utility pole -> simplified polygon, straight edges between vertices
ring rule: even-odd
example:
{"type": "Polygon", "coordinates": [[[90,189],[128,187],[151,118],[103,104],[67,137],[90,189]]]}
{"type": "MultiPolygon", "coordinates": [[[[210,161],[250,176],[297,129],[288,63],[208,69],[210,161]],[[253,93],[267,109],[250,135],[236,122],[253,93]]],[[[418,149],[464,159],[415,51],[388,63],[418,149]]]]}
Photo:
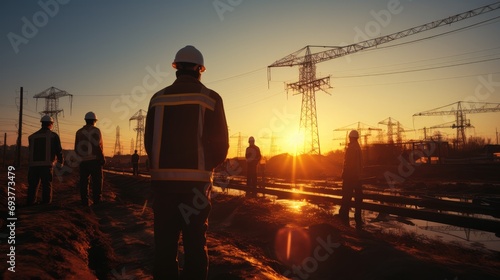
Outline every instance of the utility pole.
{"type": "Polygon", "coordinates": [[[15,164],[14,164],[16,168],[20,167],[21,162],[21,158],[22,130],[22,125],[23,105],[23,87],[20,87],[20,100],[19,115],[18,132],[18,136],[16,146],[16,157],[15,164]]]}

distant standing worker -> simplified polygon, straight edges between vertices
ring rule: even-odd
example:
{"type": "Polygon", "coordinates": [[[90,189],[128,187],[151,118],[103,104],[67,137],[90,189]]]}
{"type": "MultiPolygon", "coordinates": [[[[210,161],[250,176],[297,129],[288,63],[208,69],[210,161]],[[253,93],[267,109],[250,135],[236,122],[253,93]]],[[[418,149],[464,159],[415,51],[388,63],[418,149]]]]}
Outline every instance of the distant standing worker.
{"type": "Polygon", "coordinates": [[[252,135],[248,140],[249,145],[246,149],[245,157],[247,164],[247,186],[250,190],[249,193],[253,195],[257,194],[256,193],[257,179],[257,165],[259,164],[261,157],[261,153],[259,147],[255,145],[255,140],[252,135]]]}
{"type": "Polygon", "coordinates": [[[361,229],[363,223],[361,216],[362,188],[360,181],[360,178],[362,170],[362,155],[360,146],[358,142],[359,134],[357,130],[352,130],[349,134],[349,143],[346,150],[342,175],[343,182],[342,189],[342,199],[341,206],[339,213],[340,218],[344,224],[349,225],[349,211],[351,206],[351,202],[354,191],[355,203],[355,216],[356,228],[361,229]]]}
{"type": "Polygon", "coordinates": [[[41,119],[41,129],[32,134],[28,137],[29,143],[29,159],[28,182],[28,191],[27,204],[32,205],[36,203],[39,184],[41,181],[42,191],[42,204],[50,203],[52,200],[52,184],[53,172],[52,167],[55,160],[57,157],[57,163],[60,167],[63,162],[61,142],[59,137],[56,133],[51,131],[53,126],[53,119],[48,115],[44,115],[41,119]]]}
{"type": "Polygon", "coordinates": [[[97,118],[94,112],[88,112],[84,117],[86,124],[76,132],[75,143],[74,149],[76,153],[80,158],[80,162],[79,166],[80,176],[79,182],[81,201],[84,206],[88,206],[89,202],[88,198],[89,194],[89,178],[91,178],[93,204],[99,204],[102,199],[102,168],[105,163],[105,160],[103,152],[103,144],[101,132],[95,125],[97,118]]]}
{"type": "Polygon", "coordinates": [[[133,169],[133,174],[134,176],[138,176],[138,169],[139,159],[139,155],[137,154],[137,150],[134,150],[134,154],[131,156],[131,160],[133,169]]]}
{"type": "Polygon", "coordinates": [[[182,279],[206,279],[208,271],[208,255],[206,245],[206,232],[208,225],[208,218],[211,207],[209,196],[212,184],[213,169],[225,161],[228,149],[228,131],[222,99],[218,93],[205,87],[200,81],[201,75],[205,69],[203,57],[200,51],[191,45],[178,50],[172,65],[176,70],[176,79],[173,84],[157,92],[150,101],[147,117],[144,140],[149,160],[151,179],[151,187],[154,199],[154,236],[155,244],[154,279],[179,279],[179,270],[177,257],[180,233],[182,232],[184,252],[184,260],[182,279]]]}

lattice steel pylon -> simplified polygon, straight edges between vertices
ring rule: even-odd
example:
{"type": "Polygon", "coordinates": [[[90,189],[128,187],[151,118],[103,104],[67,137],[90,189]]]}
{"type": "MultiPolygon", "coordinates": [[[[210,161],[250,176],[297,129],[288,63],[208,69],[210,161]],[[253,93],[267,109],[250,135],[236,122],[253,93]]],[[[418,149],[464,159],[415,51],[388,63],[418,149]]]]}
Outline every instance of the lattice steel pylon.
{"type": "Polygon", "coordinates": [[[338,58],[400,39],[442,26],[447,26],[453,23],[486,13],[500,9],[500,1],[492,4],[484,6],[445,18],[407,29],[402,31],[352,44],[345,46],[317,46],[309,45],[276,61],[268,66],[268,80],[270,80],[270,68],[277,67],[286,67],[299,66],[299,82],[286,85],[287,90],[292,89],[302,95],[302,103],[300,123],[300,128],[304,133],[305,140],[304,147],[304,152],[312,154],[320,154],[319,134],[317,122],[315,92],[330,86],[330,77],[316,79],[316,64],[322,62],[338,58]],[[314,53],[310,53],[313,47],[327,50],[314,53]]]}
{"type": "Polygon", "coordinates": [[[475,102],[460,101],[450,104],[437,108],[413,114],[413,117],[420,116],[441,116],[450,115],[455,117],[455,124],[451,127],[457,129],[455,143],[455,148],[461,148],[465,147],[466,142],[466,138],[465,129],[470,127],[470,121],[466,118],[466,114],[482,113],[495,112],[500,112],[500,103],[475,102]]]}
{"type": "Polygon", "coordinates": [[[241,158],[244,157],[243,148],[243,138],[246,138],[247,136],[242,135],[241,132],[236,133],[238,134],[234,134],[229,137],[232,138],[237,138],[237,149],[236,156],[237,158],[241,158]]]}
{"type": "Polygon", "coordinates": [[[389,117],[379,122],[378,123],[378,124],[382,124],[387,126],[387,141],[390,145],[394,143],[394,135],[396,135],[396,143],[401,144],[402,142],[402,132],[404,132],[404,129],[399,121],[398,121],[393,118],[389,117]],[[396,130],[394,131],[393,127],[396,127],[396,130]]]}
{"type": "Polygon", "coordinates": [[[72,103],[72,99],[73,95],[63,90],[53,87],[51,87],[35,95],[34,96],[38,104],[38,99],[43,98],[45,99],[45,110],[38,113],[42,115],[47,115],[51,116],[54,120],[54,125],[53,130],[59,134],[58,114],[64,111],[59,108],[59,98],[69,96],[70,100],[70,112],[71,114],[72,103]]]}
{"type": "Polygon", "coordinates": [[[114,155],[121,155],[122,153],[122,148],[120,138],[120,128],[118,125],[116,128],[116,137],[114,149],[114,155]]]}
{"type": "Polygon", "coordinates": [[[145,125],[146,111],[145,111],[141,109],[139,111],[132,116],[129,120],[129,125],[131,121],[135,120],[137,121],[137,125],[134,129],[137,133],[136,137],[135,150],[137,150],[139,155],[142,155],[144,150],[143,146],[144,133],[145,129],[145,125]]]}

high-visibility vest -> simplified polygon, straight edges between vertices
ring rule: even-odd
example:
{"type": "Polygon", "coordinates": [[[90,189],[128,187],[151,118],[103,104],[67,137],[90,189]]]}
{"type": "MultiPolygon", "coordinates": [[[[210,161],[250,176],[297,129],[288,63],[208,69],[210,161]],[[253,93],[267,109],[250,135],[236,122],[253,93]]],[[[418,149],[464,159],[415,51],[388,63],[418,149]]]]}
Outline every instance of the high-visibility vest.
{"type": "Polygon", "coordinates": [[[45,128],[43,128],[28,137],[29,143],[29,166],[52,166],[53,163],[57,154],[61,153],[60,142],[58,135],[50,130],[45,128]]]}

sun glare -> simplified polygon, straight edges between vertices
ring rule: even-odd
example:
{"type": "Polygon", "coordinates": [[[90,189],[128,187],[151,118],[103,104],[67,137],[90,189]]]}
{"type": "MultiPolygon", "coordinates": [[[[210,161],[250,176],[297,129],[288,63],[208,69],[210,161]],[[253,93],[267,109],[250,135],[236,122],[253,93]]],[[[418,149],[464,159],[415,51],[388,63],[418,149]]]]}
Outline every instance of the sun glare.
{"type": "Polygon", "coordinates": [[[286,138],[286,152],[291,153],[289,154],[295,155],[299,154],[302,150],[303,149],[304,141],[305,138],[303,133],[301,132],[291,132],[286,138]]]}

